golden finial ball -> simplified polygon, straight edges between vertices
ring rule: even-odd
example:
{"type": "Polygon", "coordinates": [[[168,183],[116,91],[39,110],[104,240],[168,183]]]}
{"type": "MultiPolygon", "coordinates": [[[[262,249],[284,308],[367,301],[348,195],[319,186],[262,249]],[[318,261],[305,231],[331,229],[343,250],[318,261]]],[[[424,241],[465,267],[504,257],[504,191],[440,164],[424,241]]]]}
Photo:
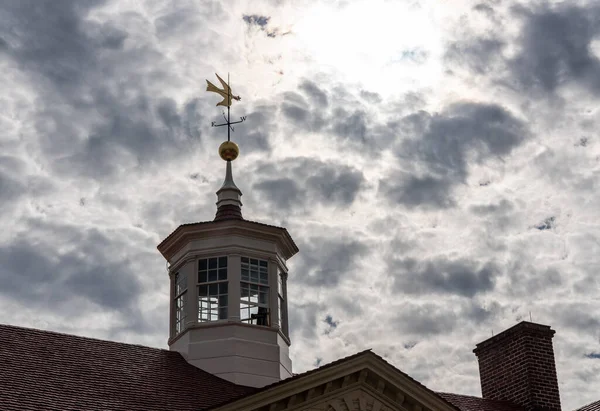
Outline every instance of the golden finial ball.
{"type": "Polygon", "coordinates": [[[225,141],[220,145],[219,149],[219,153],[221,158],[226,161],[233,161],[238,157],[239,153],[239,148],[237,144],[231,141],[225,141]]]}

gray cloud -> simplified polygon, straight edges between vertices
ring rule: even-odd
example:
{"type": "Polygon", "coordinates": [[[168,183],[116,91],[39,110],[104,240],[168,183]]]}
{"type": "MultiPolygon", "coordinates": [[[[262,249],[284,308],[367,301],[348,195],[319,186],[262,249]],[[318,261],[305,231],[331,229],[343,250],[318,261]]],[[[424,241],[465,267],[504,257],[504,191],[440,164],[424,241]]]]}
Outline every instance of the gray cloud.
{"type": "MultiPolygon", "coordinates": [[[[5,30],[0,29],[0,36],[6,39],[9,46],[5,54],[25,72],[43,104],[35,104],[36,116],[33,123],[38,132],[40,147],[49,157],[57,159],[50,164],[53,169],[63,174],[76,170],[81,174],[96,178],[117,173],[124,165],[164,161],[166,156],[181,154],[189,147],[188,138],[200,136],[192,130],[198,121],[197,109],[192,101],[182,109],[171,99],[153,95],[145,84],[155,82],[166,75],[161,68],[162,55],[146,46],[124,48],[128,34],[112,23],[98,23],[85,19],[88,12],[103,2],[41,1],[30,3],[24,1],[7,4],[2,13],[5,30]],[[152,61],[151,69],[143,74],[138,71],[140,64],[152,61]]],[[[129,15],[130,20],[139,16],[129,15]]]]}
{"type": "Polygon", "coordinates": [[[312,109],[304,97],[298,93],[292,92],[286,92],[284,95],[284,101],[281,106],[282,114],[289,119],[298,127],[305,130],[315,132],[320,130],[324,127],[326,122],[320,110],[312,109]]]}
{"type": "Polygon", "coordinates": [[[537,290],[546,293],[552,289],[557,289],[563,286],[564,280],[560,272],[554,268],[539,268],[533,265],[523,263],[519,262],[515,262],[507,267],[507,277],[508,281],[506,285],[508,293],[513,296],[526,296],[531,294],[532,290],[537,290]]]}
{"type": "Polygon", "coordinates": [[[265,179],[253,185],[252,189],[263,193],[266,197],[267,201],[287,210],[296,206],[301,203],[303,196],[302,191],[297,182],[289,178],[279,178],[275,179],[265,179]]]}
{"type": "Polygon", "coordinates": [[[494,63],[499,62],[501,58],[501,54],[505,46],[504,42],[496,38],[479,38],[475,37],[466,39],[456,42],[450,44],[447,49],[445,55],[445,59],[457,64],[462,65],[468,68],[473,72],[482,75],[493,71],[496,67],[494,63]]]}
{"type": "Polygon", "coordinates": [[[299,157],[286,160],[281,169],[272,164],[267,163],[260,165],[257,169],[257,181],[253,186],[252,192],[258,191],[262,197],[278,208],[290,210],[303,208],[316,202],[329,206],[341,206],[346,207],[352,204],[362,187],[365,180],[362,172],[349,166],[324,163],[318,160],[304,157],[299,157]]]}
{"type": "Polygon", "coordinates": [[[376,104],[381,102],[382,100],[381,96],[377,93],[364,90],[360,90],[360,96],[364,99],[370,103],[376,104]]]}
{"type": "Polygon", "coordinates": [[[317,336],[317,326],[319,315],[324,309],[323,305],[315,303],[298,304],[291,301],[288,303],[289,321],[289,326],[292,340],[300,337],[309,340],[314,340],[317,336]]]}
{"type": "Polygon", "coordinates": [[[304,80],[300,85],[299,88],[308,95],[310,99],[320,107],[328,107],[328,99],[327,94],[323,91],[313,82],[308,80],[304,80]]]}
{"type": "Polygon", "coordinates": [[[429,176],[419,177],[405,174],[396,173],[379,182],[379,189],[384,197],[393,202],[399,203],[411,208],[422,206],[431,206],[439,208],[445,208],[453,206],[455,202],[451,197],[451,190],[452,182],[446,179],[429,176]]]}
{"type": "Polygon", "coordinates": [[[430,336],[447,333],[451,332],[458,323],[457,315],[446,307],[431,303],[421,304],[408,303],[398,307],[398,314],[391,320],[391,324],[394,330],[401,335],[414,337],[421,336],[430,336]]]}
{"type": "Polygon", "coordinates": [[[513,210],[514,206],[509,200],[503,199],[499,203],[495,204],[479,205],[474,205],[470,207],[470,211],[478,215],[485,216],[492,214],[505,214],[513,210]]]}
{"type": "MultiPolygon", "coordinates": [[[[371,119],[364,101],[358,100],[345,86],[327,83],[318,85],[309,80],[303,79],[298,87],[301,92],[308,96],[308,100],[301,94],[294,92],[283,92],[283,101],[281,105],[281,111],[285,118],[291,120],[293,126],[299,130],[311,132],[318,132],[334,137],[342,144],[345,150],[354,151],[378,157],[382,147],[387,145],[396,136],[390,136],[386,124],[379,124],[371,119]]],[[[363,90],[359,95],[367,102],[380,101],[381,97],[376,93],[367,92],[363,90]]],[[[403,105],[408,104],[404,100],[403,105]]]]}
{"type": "Polygon", "coordinates": [[[370,252],[367,245],[355,240],[346,239],[332,237],[334,238],[308,238],[297,241],[298,245],[304,252],[295,263],[303,268],[302,276],[297,277],[296,281],[308,286],[327,287],[335,287],[341,282],[343,278],[349,278],[350,274],[354,271],[355,265],[370,252]]]}
{"type": "Polygon", "coordinates": [[[548,307],[553,319],[555,319],[555,327],[567,330],[572,330],[583,335],[594,335],[599,342],[600,340],[600,318],[598,315],[598,306],[589,302],[556,302],[552,305],[548,307]]]}
{"type": "Polygon", "coordinates": [[[568,3],[559,3],[551,5],[546,2],[539,2],[529,6],[518,5],[510,8],[511,12],[505,19],[499,19],[490,5],[480,4],[473,9],[483,13],[494,22],[495,27],[503,27],[501,20],[520,20],[521,31],[514,41],[518,51],[514,57],[506,57],[502,54],[507,44],[504,33],[500,30],[478,36],[474,34],[466,35],[449,45],[445,55],[448,62],[455,63],[479,75],[490,75],[494,83],[509,87],[520,92],[524,90],[529,92],[554,93],[561,87],[571,83],[577,83],[596,94],[600,93],[600,61],[592,50],[592,42],[597,39],[600,32],[600,7],[590,2],[586,5],[575,5],[568,3]]]}
{"type": "Polygon", "coordinates": [[[334,109],[332,129],[333,133],[343,140],[348,140],[365,144],[367,144],[367,121],[366,114],[361,111],[355,111],[351,113],[342,108],[334,109]]]}
{"type": "MultiPolygon", "coordinates": [[[[28,301],[28,305],[47,310],[63,306],[66,312],[71,312],[67,306],[80,299],[84,299],[107,310],[117,310],[123,313],[134,311],[142,288],[135,273],[127,260],[112,257],[113,252],[118,246],[114,241],[97,230],[93,229],[81,231],[71,228],[56,226],[42,227],[53,232],[52,241],[58,247],[50,248],[33,239],[21,238],[0,248],[0,281],[3,285],[0,291],[3,297],[21,301],[28,301]],[[72,251],[62,252],[57,249],[74,244],[78,245],[72,251]]],[[[42,234],[33,225],[32,232],[38,235],[42,234]]],[[[76,307],[72,304],[71,310],[76,307]]]]}
{"type": "Polygon", "coordinates": [[[468,297],[491,291],[495,288],[496,280],[500,273],[499,269],[494,263],[481,264],[473,261],[463,260],[450,260],[445,257],[438,257],[430,260],[418,261],[412,258],[408,258],[401,260],[395,259],[389,262],[388,267],[393,279],[393,291],[397,293],[414,294],[447,294],[468,297]]]}
{"type": "Polygon", "coordinates": [[[427,174],[404,176],[396,174],[380,180],[380,191],[394,202],[411,207],[421,205],[439,207],[447,207],[453,205],[451,190],[454,185],[465,182],[471,162],[480,163],[491,157],[508,155],[528,137],[528,132],[524,124],[504,108],[494,104],[458,103],[452,105],[439,114],[432,115],[423,111],[406,116],[399,124],[399,128],[410,137],[402,141],[395,150],[399,161],[406,163],[406,159],[416,160],[418,165],[427,170],[427,174]]]}
{"type": "Polygon", "coordinates": [[[252,112],[247,115],[247,121],[240,125],[242,134],[243,144],[241,148],[244,153],[263,152],[270,153],[272,148],[270,139],[272,134],[276,131],[276,126],[274,122],[276,119],[276,107],[271,105],[259,105],[252,112]]]}
{"type": "Polygon", "coordinates": [[[0,200],[4,206],[14,201],[23,195],[26,191],[25,187],[18,181],[7,174],[0,170],[0,200]]]}
{"type": "Polygon", "coordinates": [[[562,85],[570,81],[578,82],[596,93],[600,92],[600,60],[591,53],[591,44],[600,32],[600,7],[592,4],[586,7],[579,7],[566,3],[553,6],[544,5],[536,8],[514,7],[515,14],[524,19],[520,39],[521,52],[508,63],[518,87],[553,92],[562,85]]]}

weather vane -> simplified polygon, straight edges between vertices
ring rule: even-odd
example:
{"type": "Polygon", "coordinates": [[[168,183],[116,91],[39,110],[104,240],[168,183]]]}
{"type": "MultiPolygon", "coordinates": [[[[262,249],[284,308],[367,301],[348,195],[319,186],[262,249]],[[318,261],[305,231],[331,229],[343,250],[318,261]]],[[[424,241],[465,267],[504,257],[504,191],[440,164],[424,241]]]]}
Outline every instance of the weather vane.
{"type": "Polygon", "coordinates": [[[214,127],[227,126],[228,133],[227,137],[227,141],[222,143],[219,148],[219,153],[222,159],[226,161],[231,161],[236,159],[239,154],[239,148],[236,143],[230,141],[231,133],[234,129],[233,124],[237,124],[245,121],[246,117],[242,116],[239,121],[234,122],[230,121],[230,108],[233,100],[239,101],[242,99],[238,96],[234,96],[229,85],[229,74],[228,77],[228,81],[226,82],[217,74],[215,73],[222,86],[222,90],[208,80],[207,80],[207,91],[217,93],[224,99],[215,105],[218,106],[227,106],[227,117],[223,111],[223,117],[225,118],[225,122],[221,124],[217,124],[213,121],[210,126],[214,127]]]}

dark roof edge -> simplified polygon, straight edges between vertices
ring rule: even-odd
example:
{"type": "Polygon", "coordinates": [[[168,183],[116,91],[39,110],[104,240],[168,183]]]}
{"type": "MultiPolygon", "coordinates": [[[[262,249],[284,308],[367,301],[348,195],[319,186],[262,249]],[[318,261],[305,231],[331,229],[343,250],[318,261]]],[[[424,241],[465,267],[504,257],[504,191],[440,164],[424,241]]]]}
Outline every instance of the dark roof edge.
{"type": "Polygon", "coordinates": [[[140,344],[128,343],[97,338],[65,333],[56,331],[39,329],[30,327],[17,326],[9,324],[1,324],[0,322],[0,327],[12,328],[42,333],[45,333],[63,336],[71,338],[78,338],[80,339],[96,341],[113,344],[122,345],[132,346],[161,351],[172,352],[169,349],[152,347],[140,344]]]}

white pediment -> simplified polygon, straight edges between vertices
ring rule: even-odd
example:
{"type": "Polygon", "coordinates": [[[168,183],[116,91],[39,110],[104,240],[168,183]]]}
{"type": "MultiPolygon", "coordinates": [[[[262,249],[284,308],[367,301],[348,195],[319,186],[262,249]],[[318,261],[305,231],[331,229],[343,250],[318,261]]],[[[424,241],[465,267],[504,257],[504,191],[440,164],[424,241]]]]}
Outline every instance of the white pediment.
{"type": "Polygon", "coordinates": [[[357,389],[316,404],[306,407],[299,407],[297,411],[406,411],[406,408],[399,405],[394,405],[388,404],[385,400],[373,395],[362,389],[357,389]]]}

